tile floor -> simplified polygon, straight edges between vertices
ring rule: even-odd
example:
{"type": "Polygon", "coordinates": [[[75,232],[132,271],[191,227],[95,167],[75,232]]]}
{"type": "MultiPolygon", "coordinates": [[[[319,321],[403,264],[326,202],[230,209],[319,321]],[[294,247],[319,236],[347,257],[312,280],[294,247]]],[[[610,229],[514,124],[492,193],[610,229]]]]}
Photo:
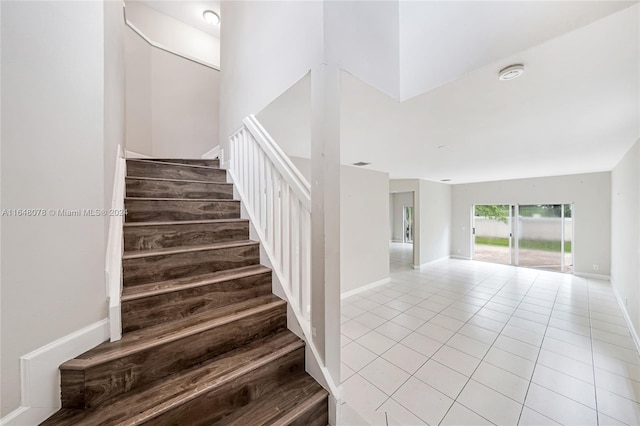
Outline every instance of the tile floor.
{"type": "Polygon", "coordinates": [[[342,310],[342,380],[347,404],[369,423],[376,425],[532,425],[565,424],[581,425],[640,424],[640,359],[609,283],[564,274],[463,260],[444,260],[419,270],[412,270],[410,245],[391,244],[391,283],[343,300],[342,310]]]}

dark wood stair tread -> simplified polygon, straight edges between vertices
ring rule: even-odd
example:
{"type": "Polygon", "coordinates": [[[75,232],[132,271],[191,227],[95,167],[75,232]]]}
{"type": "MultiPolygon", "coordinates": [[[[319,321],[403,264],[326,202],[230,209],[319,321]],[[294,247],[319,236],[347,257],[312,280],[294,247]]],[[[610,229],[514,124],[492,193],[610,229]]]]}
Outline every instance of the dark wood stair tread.
{"type": "Polygon", "coordinates": [[[192,183],[204,184],[213,185],[217,185],[232,186],[232,183],[220,182],[215,182],[199,180],[186,179],[164,178],[143,177],[133,176],[126,176],[125,179],[136,180],[152,181],[167,182],[192,183]]]}
{"type": "Polygon", "coordinates": [[[125,197],[124,200],[127,201],[169,201],[176,202],[174,201],[187,202],[232,202],[239,203],[238,200],[229,199],[211,198],[201,198],[197,199],[181,198],[171,198],[141,197],[125,197]]]}
{"type": "Polygon", "coordinates": [[[85,410],[63,409],[47,421],[44,425],[87,425],[140,424],[158,415],[198,396],[214,388],[238,379],[242,375],[275,361],[282,356],[304,347],[304,342],[287,329],[270,336],[255,340],[243,346],[223,354],[209,361],[146,386],[133,390],[108,406],[85,410]]]}
{"type": "Polygon", "coordinates": [[[243,407],[216,424],[240,426],[278,425],[287,425],[298,416],[315,405],[327,399],[329,393],[309,375],[304,375],[285,384],[279,389],[243,407]]]}
{"type": "Polygon", "coordinates": [[[270,273],[271,269],[261,265],[254,265],[250,266],[229,270],[225,270],[203,275],[193,276],[158,282],[128,287],[124,287],[121,300],[125,302],[151,296],[189,289],[224,281],[266,273],[270,273]]]}
{"type": "Polygon", "coordinates": [[[241,318],[249,317],[255,313],[287,305],[286,302],[274,295],[267,295],[215,309],[209,312],[194,315],[170,322],[124,334],[121,340],[114,342],[106,342],[83,354],[62,364],[60,369],[81,370],[155,347],[220,326],[241,318]]]}
{"type": "Polygon", "coordinates": [[[251,240],[243,240],[241,241],[234,241],[219,243],[205,245],[172,247],[166,248],[125,252],[122,258],[123,260],[157,256],[163,256],[176,254],[211,250],[229,248],[233,247],[254,246],[259,244],[258,242],[251,240]]]}
{"type": "Polygon", "coordinates": [[[229,223],[247,223],[250,221],[248,219],[236,218],[230,219],[216,219],[196,220],[174,221],[165,221],[143,222],[130,222],[124,223],[124,227],[128,228],[131,227],[142,227],[149,226],[147,227],[158,226],[187,225],[204,224],[229,223]]]}
{"type": "MultiPolygon", "coordinates": [[[[222,170],[218,167],[208,166],[203,165],[199,165],[184,163],[175,163],[167,161],[159,161],[147,159],[127,159],[126,162],[132,162],[146,164],[155,164],[170,165],[175,166],[190,167],[198,169],[203,169],[222,170]]],[[[134,176],[129,176],[132,177],[134,176]]]]}

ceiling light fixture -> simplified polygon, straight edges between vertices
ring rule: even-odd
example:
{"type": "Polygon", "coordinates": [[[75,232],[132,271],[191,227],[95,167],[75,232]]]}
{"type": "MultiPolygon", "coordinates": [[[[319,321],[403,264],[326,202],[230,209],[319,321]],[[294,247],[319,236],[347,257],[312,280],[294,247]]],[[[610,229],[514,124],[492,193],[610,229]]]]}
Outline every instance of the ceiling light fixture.
{"type": "Polygon", "coordinates": [[[220,23],[220,19],[219,15],[215,12],[211,10],[205,10],[203,13],[203,18],[207,23],[212,25],[216,25],[220,23]]]}
{"type": "Polygon", "coordinates": [[[506,67],[499,72],[499,80],[505,81],[514,79],[518,77],[524,73],[524,66],[521,64],[517,64],[506,67]]]}
{"type": "Polygon", "coordinates": [[[362,162],[357,162],[352,164],[355,166],[364,166],[369,165],[372,163],[362,162]]]}
{"type": "Polygon", "coordinates": [[[439,181],[444,182],[449,182],[452,180],[450,179],[442,179],[439,181]]]}

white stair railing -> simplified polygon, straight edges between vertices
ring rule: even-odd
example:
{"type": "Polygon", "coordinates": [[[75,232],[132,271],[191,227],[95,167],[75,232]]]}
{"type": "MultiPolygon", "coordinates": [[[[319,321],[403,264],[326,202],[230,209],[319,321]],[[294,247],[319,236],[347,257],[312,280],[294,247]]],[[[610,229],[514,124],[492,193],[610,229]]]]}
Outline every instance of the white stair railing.
{"type": "Polygon", "coordinates": [[[281,285],[291,308],[305,336],[306,343],[313,353],[322,371],[323,376],[335,398],[340,400],[338,384],[334,383],[314,342],[314,328],[323,327],[322,323],[311,325],[311,227],[311,200],[309,183],[253,115],[243,119],[244,126],[230,137],[229,173],[244,205],[272,266],[273,271],[281,285]]]}
{"type": "Polygon", "coordinates": [[[244,126],[231,137],[231,163],[229,171],[254,225],[276,274],[297,317],[302,320],[300,324],[306,333],[310,330],[310,231],[311,227],[310,216],[311,205],[310,185],[271,138],[254,116],[250,116],[244,120],[244,126]]]}

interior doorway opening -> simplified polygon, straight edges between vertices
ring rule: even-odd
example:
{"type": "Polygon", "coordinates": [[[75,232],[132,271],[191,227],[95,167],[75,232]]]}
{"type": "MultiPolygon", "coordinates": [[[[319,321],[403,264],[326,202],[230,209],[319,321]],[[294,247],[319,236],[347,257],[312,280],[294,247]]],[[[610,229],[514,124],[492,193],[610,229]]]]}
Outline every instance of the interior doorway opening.
{"type": "Polygon", "coordinates": [[[472,245],[472,259],[477,260],[569,273],[573,272],[573,204],[533,204],[525,205],[517,204],[477,205],[473,206],[472,245]]]}
{"type": "Polygon", "coordinates": [[[413,269],[414,259],[414,231],[415,227],[414,204],[414,191],[408,192],[398,192],[390,193],[389,205],[390,209],[390,269],[393,271],[413,269]]]}

